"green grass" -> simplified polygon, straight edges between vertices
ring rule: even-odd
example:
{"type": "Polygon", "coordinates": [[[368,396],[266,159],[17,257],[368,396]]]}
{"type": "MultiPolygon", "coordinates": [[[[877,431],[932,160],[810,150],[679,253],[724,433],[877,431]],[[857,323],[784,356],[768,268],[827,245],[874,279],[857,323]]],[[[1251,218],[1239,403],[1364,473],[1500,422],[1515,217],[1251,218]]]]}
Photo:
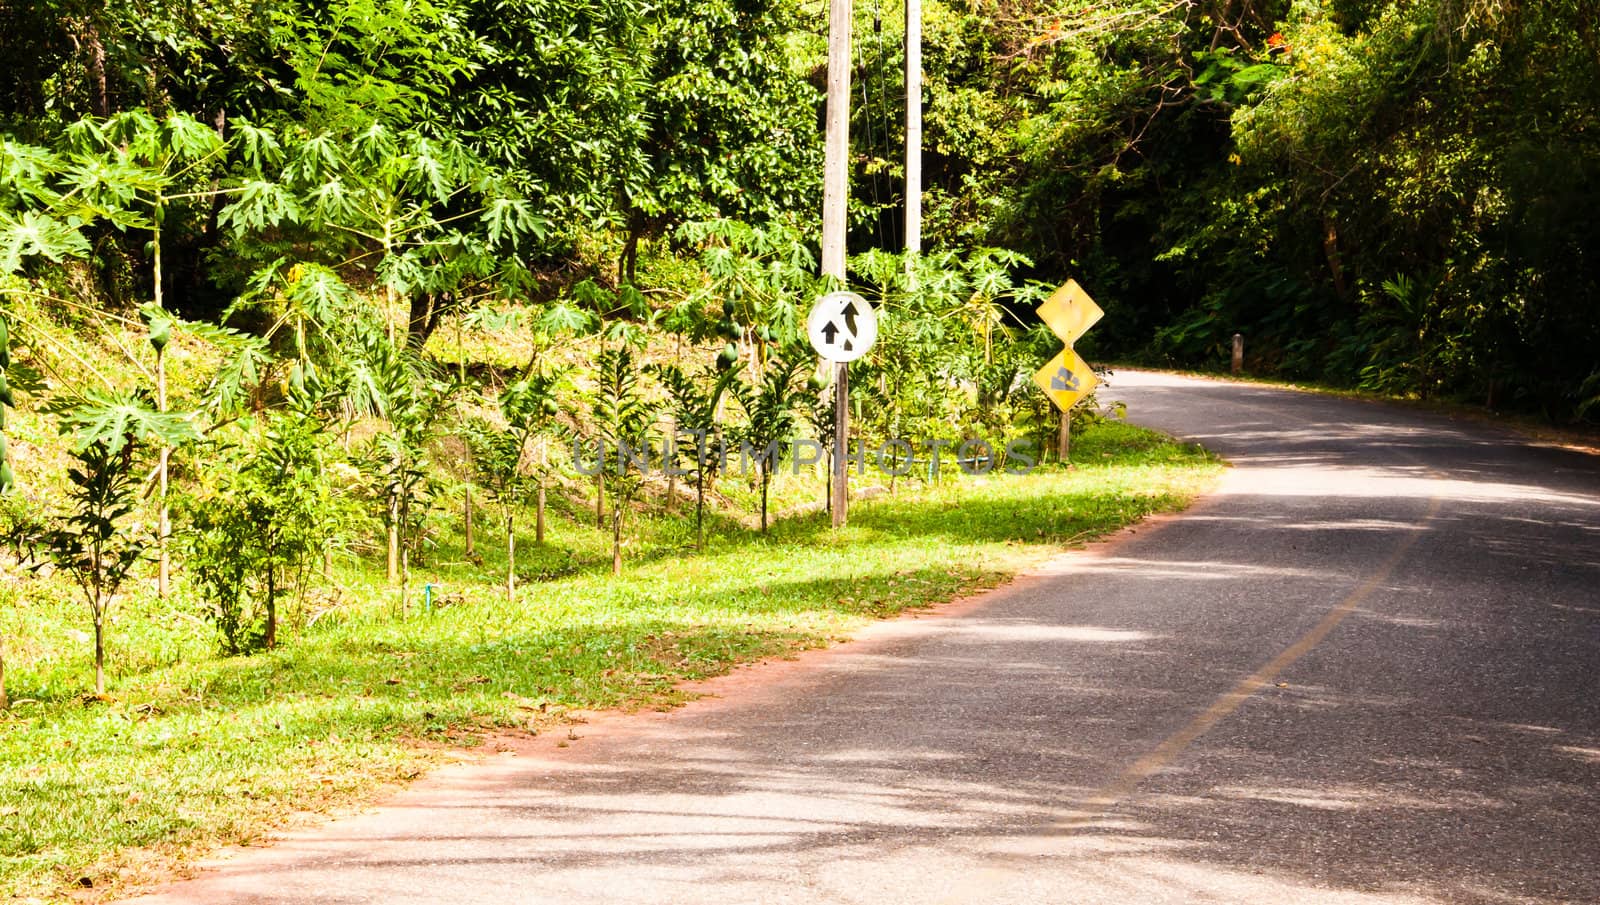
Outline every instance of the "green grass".
{"type": "MultiPolygon", "coordinates": [[[[688,552],[690,506],[636,517],[625,576],[605,575],[606,543],[579,502],[560,504],[545,549],[523,535],[524,571],[562,576],[525,584],[510,604],[497,587],[503,560],[488,512],[477,542],[483,566],[464,561],[457,537],[447,537],[414,583],[437,582],[452,605],[400,617],[395,596],[381,588],[381,563],[348,563],[341,600],[271,654],[218,658],[210,631],[180,597],[159,605],[143,590],[130,596],[112,633],[112,700],[84,702],[88,658],[83,605],[61,587],[6,575],[0,609],[15,708],[0,721],[0,896],[58,898],[83,876],[102,892],[126,888],[213,845],[255,839],[295,811],[329,809],[370,797],[497,729],[554,723],[568,709],[671,705],[680,681],[724,672],[738,663],[821,645],[846,637],[865,622],[998,584],[1060,550],[1154,512],[1180,507],[1212,479],[1218,466],[1203,452],[1120,423],[1086,431],[1074,444],[1075,470],[1041,469],[1030,476],[953,477],[935,486],[903,482],[897,494],[853,505],[849,529],[835,534],[822,514],[785,519],[762,537],[720,516],[706,553],[688,552]]],[[[815,498],[803,475],[781,478],[783,499],[815,498]]]]}

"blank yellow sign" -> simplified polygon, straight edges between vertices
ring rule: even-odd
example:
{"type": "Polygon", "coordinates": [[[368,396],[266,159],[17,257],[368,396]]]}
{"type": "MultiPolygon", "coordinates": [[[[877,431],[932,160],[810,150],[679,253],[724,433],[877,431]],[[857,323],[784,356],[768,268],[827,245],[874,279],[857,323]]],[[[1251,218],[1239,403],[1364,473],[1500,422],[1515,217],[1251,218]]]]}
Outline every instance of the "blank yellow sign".
{"type": "Polygon", "coordinates": [[[1069,280],[1036,309],[1043,322],[1069,347],[1091,327],[1102,318],[1104,313],[1088,294],[1073,280],[1069,280]]]}
{"type": "Polygon", "coordinates": [[[1069,348],[1064,350],[1033,376],[1034,381],[1049,398],[1065,413],[1096,388],[1098,380],[1093,371],[1076,352],[1069,348]]]}

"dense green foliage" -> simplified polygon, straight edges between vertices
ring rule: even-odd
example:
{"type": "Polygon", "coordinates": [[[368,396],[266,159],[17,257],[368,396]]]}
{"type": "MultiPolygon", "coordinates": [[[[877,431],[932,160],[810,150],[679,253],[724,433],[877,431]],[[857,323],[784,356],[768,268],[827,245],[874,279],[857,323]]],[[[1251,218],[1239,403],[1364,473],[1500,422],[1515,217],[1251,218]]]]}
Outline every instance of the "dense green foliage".
{"type": "MultiPolygon", "coordinates": [[[[1030,0],[1016,4],[939,0],[925,10],[927,246],[941,252],[1005,246],[1028,257],[1027,275],[1051,284],[1075,275],[1111,312],[1089,350],[1182,365],[1216,365],[1232,332],[1246,334],[1252,370],[1400,393],[1454,396],[1581,418],[1600,396],[1595,308],[1600,278],[1588,244],[1600,198],[1597,123],[1600,7],[1592,0],[1030,0]]],[[[642,247],[695,255],[709,234],[676,232],[679,223],[730,218],[804,246],[814,244],[822,16],[790,0],[678,3],[449,0],[159,4],[0,3],[9,21],[0,76],[0,129],[18,141],[5,154],[6,257],[81,255],[102,301],[124,305],[152,294],[148,241],[159,224],[166,307],[207,318],[273,288],[326,293],[328,268],[344,284],[389,292],[415,342],[486,297],[549,299],[586,270],[679,289],[679,274],[640,265],[642,247]],[[126,211],[55,207],[98,179],[126,211]],[[82,122],[132,114],[147,118],[101,129],[82,122]],[[147,132],[112,158],[105,141],[147,132]]],[[[900,242],[902,57],[897,7],[857,3],[853,247],[894,250],[900,242]]],[[[737,325],[758,325],[756,312],[718,286],[737,325]]]]}
{"type": "MultiPolygon", "coordinates": [[[[515,514],[536,489],[541,542],[545,491],[582,470],[549,449],[577,437],[610,457],[662,464],[663,418],[718,444],[777,450],[795,432],[826,446],[833,431],[823,371],[809,374],[799,331],[806,304],[829,285],[815,274],[822,22],[796,0],[643,3],[638,0],[355,0],[133,4],[0,2],[12,22],[0,82],[0,426],[50,411],[64,429],[154,444],[153,486],[133,491],[133,450],[76,444],[77,468],[35,440],[24,468],[0,433],[0,490],[26,484],[17,524],[42,524],[75,499],[104,521],[150,516],[161,597],[168,596],[173,537],[186,539],[187,573],[232,652],[275,643],[280,597],[308,593],[315,549],[371,555],[377,534],[404,614],[412,564],[426,561],[456,480],[483,481],[507,526],[507,594],[516,592],[515,514]],[[466,333],[495,337],[469,355],[466,333]]],[[[1231,333],[1245,333],[1251,369],[1405,394],[1460,396],[1583,418],[1600,398],[1599,268],[1586,239],[1600,223],[1594,0],[1121,0],[931,1],[926,10],[928,252],[899,255],[901,56],[896,9],[857,5],[852,282],[878,303],[882,337],[852,383],[856,441],[911,437],[959,443],[1050,436],[1055,413],[1025,378],[1055,346],[1027,317],[1039,294],[1071,273],[1088,285],[1110,312],[1088,351],[1214,365],[1231,333]]],[[[608,467],[594,476],[596,519],[611,526],[613,570],[621,571],[626,517],[640,495],[673,498],[636,469],[608,467]]],[[[720,470],[690,445],[697,514],[720,470]]],[[[96,618],[139,557],[132,551],[90,603],[96,618]]],[[[71,553],[63,570],[104,577],[96,555],[71,553]]],[[[775,459],[755,469],[763,529],[775,459]]],[[[932,456],[895,465],[935,481],[932,456]]]]}
{"type": "MultiPolygon", "coordinates": [[[[1109,312],[1088,348],[1159,362],[1217,367],[1233,332],[1245,333],[1251,370],[1406,394],[1452,397],[1535,410],[1559,418],[1585,415],[1600,397],[1600,373],[1593,350],[1600,341],[1600,269],[1589,240],[1600,228],[1600,6],[1590,0],[1217,0],[1068,2],[1005,5],[950,3],[931,7],[928,28],[930,222],[946,246],[969,237],[1029,254],[1049,281],[1070,274],[1088,286],[1109,312]]],[[[895,182],[886,174],[873,197],[893,198],[895,182]]]]}

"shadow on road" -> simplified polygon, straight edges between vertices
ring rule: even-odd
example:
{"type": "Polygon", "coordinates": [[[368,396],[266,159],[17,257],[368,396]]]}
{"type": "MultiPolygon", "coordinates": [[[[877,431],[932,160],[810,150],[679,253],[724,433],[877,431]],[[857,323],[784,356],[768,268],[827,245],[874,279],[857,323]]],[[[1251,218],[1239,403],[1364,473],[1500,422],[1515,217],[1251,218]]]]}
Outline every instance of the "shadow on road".
{"type": "Polygon", "coordinates": [[[1098,556],[1069,558],[1053,574],[1000,591],[983,609],[829,655],[823,665],[535,757],[508,757],[415,791],[384,811],[292,839],[267,857],[226,868],[198,887],[216,901],[276,901],[286,888],[305,892],[291,901],[368,901],[375,887],[415,902],[449,889],[462,901],[1150,902],[1600,902],[1600,470],[1593,459],[1406,411],[1266,390],[1187,383],[1129,388],[1143,420],[1215,446],[1236,464],[1221,494],[1189,515],[1098,556]],[[1343,603],[1348,615],[1269,683],[1199,733],[1188,729],[1245,677],[1294,646],[1343,603]],[[1391,571],[1376,572],[1407,537],[1412,545],[1391,571]]]}

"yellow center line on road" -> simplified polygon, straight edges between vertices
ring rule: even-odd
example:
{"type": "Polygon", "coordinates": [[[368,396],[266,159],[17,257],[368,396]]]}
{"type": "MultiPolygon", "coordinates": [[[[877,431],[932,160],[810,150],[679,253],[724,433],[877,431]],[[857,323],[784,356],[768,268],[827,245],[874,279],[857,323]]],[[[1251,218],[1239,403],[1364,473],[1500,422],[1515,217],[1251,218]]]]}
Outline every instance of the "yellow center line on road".
{"type": "MultiPolygon", "coordinates": [[[[1325,615],[1321,621],[1266,664],[1243,679],[1187,724],[1123,771],[1116,780],[1080,803],[1080,812],[1055,824],[1055,831],[1079,830],[1103,818],[1111,808],[1134,794],[1141,783],[1170,765],[1191,745],[1264,688],[1274,684],[1283,672],[1327,638],[1343,621],[1386,583],[1421,537],[1424,528],[1440,514],[1445,498],[1436,494],[1430,497],[1427,511],[1375,571],[1325,615]]],[[[970,874],[938,901],[938,905],[973,901],[972,892],[992,893],[997,883],[1015,871],[986,866],[970,874]]],[[[1399,450],[1400,457],[1418,464],[1430,480],[1444,479],[1445,475],[1413,452],[1399,450]]],[[[1259,403],[1234,402],[1237,406],[1261,410],[1282,421],[1286,414],[1259,403]]],[[[1312,426],[1314,420],[1290,413],[1287,418],[1312,426]]]]}
{"type": "Polygon", "coordinates": [[[1439,515],[1444,499],[1435,495],[1430,500],[1428,511],[1376,571],[1325,615],[1321,621],[1270,661],[1222,695],[1187,725],[1167,738],[1151,752],[1133,763],[1111,784],[1082,803],[1084,812],[1059,824],[1063,828],[1079,828],[1102,817],[1106,811],[1134,792],[1141,782],[1164,769],[1193,743],[1224,719],[1235,712],[1253,695],[1274,683],[1286,669],[1317,646],[1343,621],[1387,581],[1422,535],[1422,528],[1439,515]]]}
{"type": "MultiPolygon", "coordinates": [[[[1351,614],[1386,583],[1424,533],[1422,529],[1439,515],[1445,498],[1436,495],[1430,498],[1428,510],[1382,563],[1378,569],[1330,610],[1316,625],[1262,667],[1240,681],[1182,728],[1124,770],[1115,781],[1080,803],[1081,812],[1054,825],[1057,831],[1078,830],[1101,819],[1112,807],[1134,794],[1142,782],[1167,767],[1195,742],[1261,690],[1274,684],[1284,671],[1323,641],[1351,614]]],[[[990,866],[969,875],[939,903],[968,902],[974,890],[994,888],[993,884],[1012,872],[990,866]]],[[[1430,476],[1438,477],[1436,470],[1429,469],[1430,476]]]]}

